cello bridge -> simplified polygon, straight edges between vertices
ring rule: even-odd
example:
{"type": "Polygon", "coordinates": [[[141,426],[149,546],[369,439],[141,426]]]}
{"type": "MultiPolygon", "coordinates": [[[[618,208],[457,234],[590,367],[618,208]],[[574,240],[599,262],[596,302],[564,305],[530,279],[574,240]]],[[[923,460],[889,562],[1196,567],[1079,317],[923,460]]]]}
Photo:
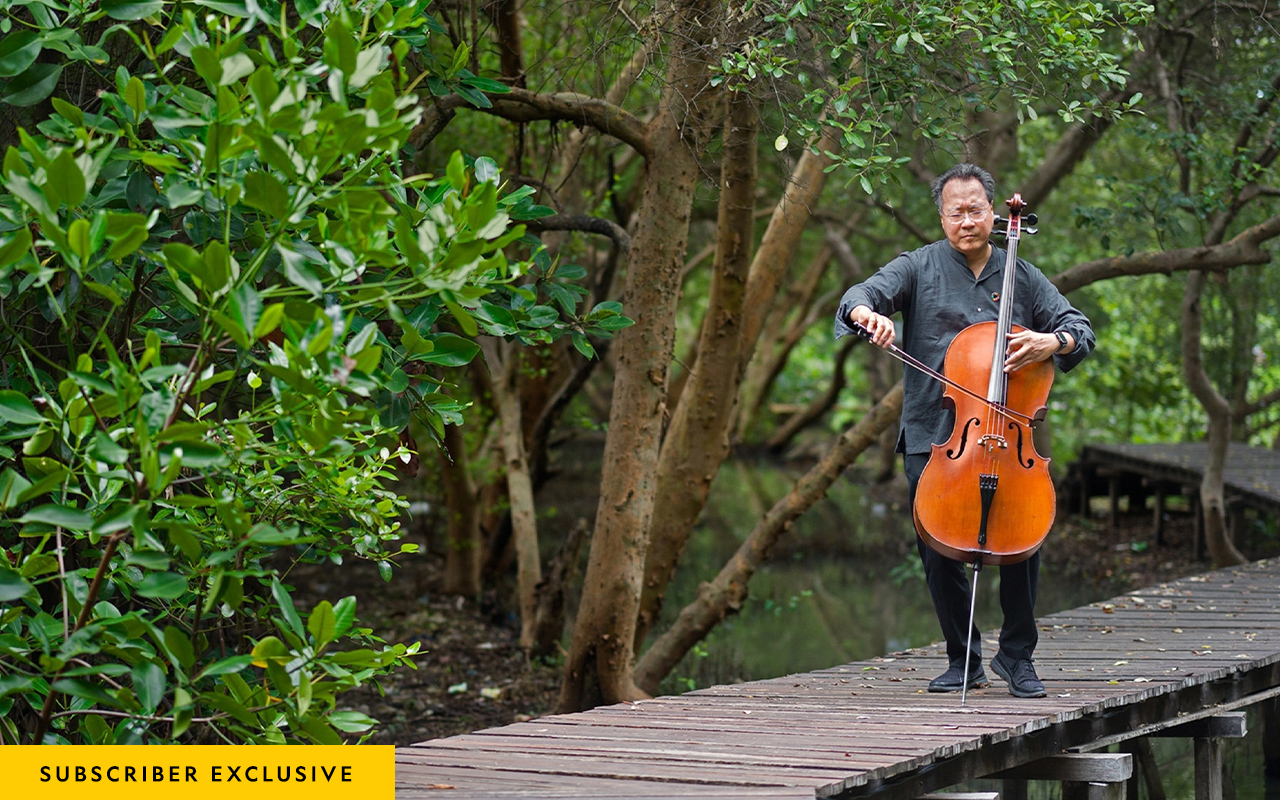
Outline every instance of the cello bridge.
{"type": "Polygon", "coordinates": [[[994,434],[986,434],[981,436],[978,442],[978,447],[985,447],[990,453],[996,448],[1004,449],[1008,447],[1008,442],[1004,437],[994,434]]]}

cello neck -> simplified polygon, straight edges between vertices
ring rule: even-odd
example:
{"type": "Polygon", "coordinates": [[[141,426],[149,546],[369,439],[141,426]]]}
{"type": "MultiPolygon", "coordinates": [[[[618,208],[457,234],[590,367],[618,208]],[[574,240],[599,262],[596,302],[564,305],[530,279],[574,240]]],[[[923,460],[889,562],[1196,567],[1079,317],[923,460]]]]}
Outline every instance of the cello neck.
{"type": "Polygon", "coordinates": [[[1008,219],[1006,260],[1000,297],[996,340],[993,348],[987,400],[1004,406],[1007,400],[1008,376],[1003,369],[1008,336],[1012,329],[1013,300],[1015,288],[1018,243],[1021,235],[1021,212],[1026,205],[1018,192],[1006,202],[1010,210],[1008,219]]]}

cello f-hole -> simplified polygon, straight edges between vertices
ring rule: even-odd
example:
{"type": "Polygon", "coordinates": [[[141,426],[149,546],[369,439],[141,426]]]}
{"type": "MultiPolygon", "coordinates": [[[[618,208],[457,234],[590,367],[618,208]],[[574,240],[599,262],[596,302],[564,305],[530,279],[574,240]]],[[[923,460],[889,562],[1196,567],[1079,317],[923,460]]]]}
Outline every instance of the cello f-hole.
{"type": "Polygon", "coordinates": [[[948,450],[946,454],[949,459],[956,460],[960,458],[963,454],[967,445],[968,430],[972,426],[977,426],[981,424],[978,418],[974,417],[967,420],[962,431],[960,447],[958,451],[948,450]]]}
{"type": "Polygon", "coordinates": [[[1017,436],[1016,455],[1019,464],[1025,468],[1031,468],[1035,463],[1035,459],[1028,457],[1024,462],[1023,453],[1023,447],[1024,439],[1022,426],[1015,422],[1010,422],[1009,427],[1017,430],[1017,436]]]}

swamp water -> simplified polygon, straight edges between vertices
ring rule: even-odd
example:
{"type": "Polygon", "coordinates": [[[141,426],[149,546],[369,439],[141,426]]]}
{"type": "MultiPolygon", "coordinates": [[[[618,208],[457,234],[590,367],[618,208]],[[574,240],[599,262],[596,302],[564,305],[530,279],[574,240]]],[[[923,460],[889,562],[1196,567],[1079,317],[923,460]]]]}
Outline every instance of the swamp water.
{"type": "MultiPolygon", "coordinates": [[[[915,536],[905,504],[905,479],[899,476],[896,483],[868,489],[845,476],[780,539],[770,561],[751,579],[750,595],[741,612],[728,618],[679,664],[661,688],[675,694],[699,687],[774,677],[824,668],[933,642],[941,638],[915,550],[915,536]]],[[[667,623],[695,594],[699,582],[712,579],[767,509],[790,489],[800,472],[772,462],[740,460],[726,462],[668,594],[664,610],[667,623]]],[[[1262,723],[1255,709],[1249,716],[1249,737],[1227,743],[1228,772],[1236,800],[1280,800],[1280,782],[1263,780],[1262,723]]],[[[1060,574],[1051,535],[1043,551],[1037,614],[1043,615],[1109,598],[1119,592],[1086,576],[1060,574]]],[[[1192,746],[1187,740],[1153,740],[1167,800],[1190,800],[1195,797],[1192,746]]],[[[980,577],[976,620],[981,631],[999,627],[998,569],[986,569],[980,577]]],[[[1058,797],[1057,785],[1032,783],[1031,798],[1058,797]]],[[[983,645],[987,661],[995,651],[993,639],[983,645]]]]}

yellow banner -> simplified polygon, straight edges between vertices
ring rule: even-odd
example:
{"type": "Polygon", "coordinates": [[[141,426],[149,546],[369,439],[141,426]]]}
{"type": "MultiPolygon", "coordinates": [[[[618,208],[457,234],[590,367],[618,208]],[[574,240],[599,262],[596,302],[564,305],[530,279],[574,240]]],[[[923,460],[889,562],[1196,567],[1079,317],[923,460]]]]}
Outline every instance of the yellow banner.
{"type": "Polygon", "coordinates": [[[5,797],[84,798],[88,789],[96,800],[174,800],[175,796],[185,800],[322,800],[353,797],[391,800],[394,796],[394,746],[386,745],[318,746],[248,746],[184,745],[176,746],[0,746],[0,759],[5,797]]]}

